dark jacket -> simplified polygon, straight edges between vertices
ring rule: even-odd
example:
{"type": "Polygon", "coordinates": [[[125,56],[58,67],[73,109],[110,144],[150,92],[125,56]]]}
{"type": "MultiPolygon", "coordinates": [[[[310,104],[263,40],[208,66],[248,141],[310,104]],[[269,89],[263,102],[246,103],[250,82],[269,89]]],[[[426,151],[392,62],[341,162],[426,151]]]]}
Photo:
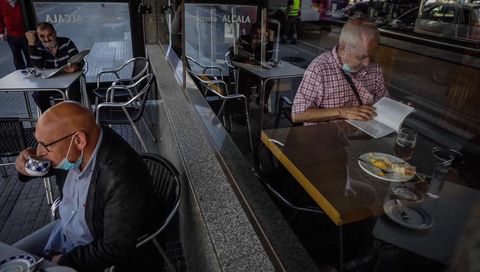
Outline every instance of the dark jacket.
{"type": "Polygon", "coordinates": [[[160,209],[155,198],[152,181],[148,169],[134,149],[109,127],[102,126],[103,139],[98,151],[87,197],[85,215],[87,224],[94,240],[89,244],[77,247],[61,256],[59,265],[69,266],[81,271],[97,271],[115,265],[131,262],[134,258],[137,238],[151,231],[157,224],[155,218],[159,218],[156,214],[160,209]]]}

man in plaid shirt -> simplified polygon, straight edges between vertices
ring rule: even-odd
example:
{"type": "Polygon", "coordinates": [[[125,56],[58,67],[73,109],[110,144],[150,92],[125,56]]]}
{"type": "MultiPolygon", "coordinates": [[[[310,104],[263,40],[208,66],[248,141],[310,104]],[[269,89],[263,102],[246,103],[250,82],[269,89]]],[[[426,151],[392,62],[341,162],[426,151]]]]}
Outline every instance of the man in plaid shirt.
{"type": "Polygon", "coordinates": [[[321,122],[338,122],[344,119],[367,120],[372,119],[375,115],[375,108],[371,106],[382,97],[389,96],[384,84],[382,69],[377,63],[371,62],[376,52],[379,42],[379,33],[375,24],[364,18],[350,19],[344,26],[340,35],[339,44],[331,50],[322,54],[312,61],[305,73],[294,100],[292,115],[294,122],[302,122],[306,125],[317,124],[321,122]],[[349,79],[353,85],[349,84],[349,79]]]}

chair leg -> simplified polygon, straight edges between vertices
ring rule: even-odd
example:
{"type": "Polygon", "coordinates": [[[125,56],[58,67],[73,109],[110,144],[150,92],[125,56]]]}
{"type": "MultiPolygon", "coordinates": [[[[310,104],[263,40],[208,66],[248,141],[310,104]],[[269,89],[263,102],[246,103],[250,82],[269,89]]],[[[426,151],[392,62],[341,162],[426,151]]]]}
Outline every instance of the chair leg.
{"type": "Polygon", "coordinates": [[[51,184],[51,180],[50,177],[46,177],[48,178],[43,178],[44,187],[46,195],[46,200],[48,205],[52,205],[54,201],[53,198],[53,193],[51,184]]]}
{"type": "Polygon", "coordinates": [[[168,271],[176,271],[175,267],[173,265],[168,258],[160,245],[156,239],[157,238],[153,238],[152,241],[164,260],[168,268],[168,271]]]}
{"type": "Polygon", "coordinates": [[[97,96],[95,98],[95,105],[94,112],[96,112],[98,108],[99,100],[97,96]]]}
{"type": "Polygon", "coordinates": [[[146,127],[147,127],[147,129],[151,137],[153,142],[157,142],[156,136],[155,138],[153,131],[152,130],[152,129],[142,115],[141,119],[146,127]]]}
{"type": "Polygon", "coordinates": [[[144,141],[140,134],[139,130],[138,129],[133,121],[125,108],[122,108],[134,131],[139,140],[144,151],[144,152],[148,152],[148,150],[144,141]]]}
{"type": "Polygon", "coordinates": [[[248,111],[246,111],[245,116],[246,116],[247,126],[248,133],[250,146],[251,151],[253,152],[254,148],[253,150],[253,143],[252,139],[250,123],[249,118],[248,111]]]}
{"type": "Polygon", "coordinates": [[[8,174],[7,176],[7,172],[5,168],[2,164],[3,164],[3,160],[0,156],[0,171],[2,175],[3,178],[7,178],[8,174]]]}

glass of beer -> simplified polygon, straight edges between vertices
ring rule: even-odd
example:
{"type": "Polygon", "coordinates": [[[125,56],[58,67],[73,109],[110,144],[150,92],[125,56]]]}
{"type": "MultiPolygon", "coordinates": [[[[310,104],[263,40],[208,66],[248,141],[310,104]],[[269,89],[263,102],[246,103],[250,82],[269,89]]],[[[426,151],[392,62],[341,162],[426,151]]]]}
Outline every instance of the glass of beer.
{"type": "Polygon", "coordinates": [[[404,160],[408,160],[412,158],[414,151],[416,143],[417,137],[417,133],[413,129],[405,128],[401,128],[398,133],[396,140],[395,147],[395,152],[396,156],[404,160]]]}

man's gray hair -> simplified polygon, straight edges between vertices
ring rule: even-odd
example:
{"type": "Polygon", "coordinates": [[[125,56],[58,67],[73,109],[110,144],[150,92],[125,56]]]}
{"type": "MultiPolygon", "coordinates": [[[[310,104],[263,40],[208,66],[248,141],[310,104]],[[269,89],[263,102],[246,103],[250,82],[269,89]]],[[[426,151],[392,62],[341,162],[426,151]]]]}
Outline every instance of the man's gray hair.
{"type": "Polygon", "coordinates": [[[339,39],[339,43],[350,46],[354,46],[360,42],[362,38],[367,37],[375,39],[378,42],[380,38],[380,35],[376,24],[367,18],[355,18],[347,21],[343,27],[339,39]]]}

